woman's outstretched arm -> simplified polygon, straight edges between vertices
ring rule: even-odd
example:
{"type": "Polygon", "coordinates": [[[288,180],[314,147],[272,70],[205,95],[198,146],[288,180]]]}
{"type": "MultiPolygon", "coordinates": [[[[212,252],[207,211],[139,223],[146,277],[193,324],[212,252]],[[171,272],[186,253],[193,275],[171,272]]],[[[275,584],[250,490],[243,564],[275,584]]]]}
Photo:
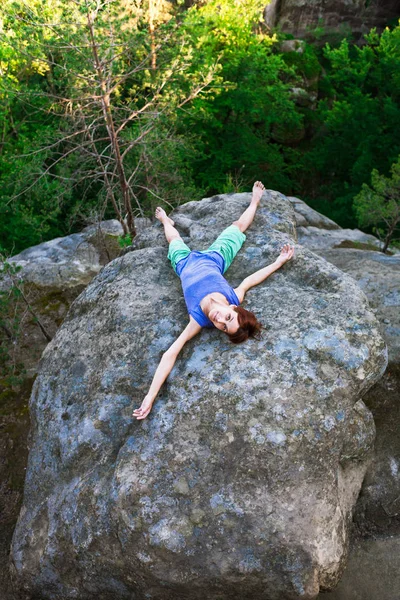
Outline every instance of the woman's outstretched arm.
{"type": "Polygon", "coordinates": [[[139,420],[146,418],[150,412],[154,401],[161,387],[171,371],[176,361],[177,356],[187,341],[191,339],[201,331],[201,326],[190,316],[190,322],[181,334],[163,355],[154,375],[149,391],[145,397],[139,409],[133,410],[133,416],[139,420]]]}
{"type": "Polygon", "coordinates": [[[294,247],[287,244],[283,246],[283,247],[279,256],[275,262],[257,271],[243,280],[239,286],[235,290],[235,292],[238,297],[240,302],[242,302],[247,291],[251,288],[261,283],[274,272],[280,268],[284,264],[293,257],[294,251],[294,247]]]}

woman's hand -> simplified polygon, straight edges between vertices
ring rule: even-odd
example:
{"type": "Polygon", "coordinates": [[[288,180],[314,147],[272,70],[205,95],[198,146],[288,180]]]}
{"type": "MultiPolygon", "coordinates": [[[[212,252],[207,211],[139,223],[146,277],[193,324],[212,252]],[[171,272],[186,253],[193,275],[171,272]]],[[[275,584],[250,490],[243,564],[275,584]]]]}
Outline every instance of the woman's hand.
{"type": "Polygon", "coordinates": [[[290,246],[289,244],[285,244],[281,250],[281,251],[280,255],[276,261],[281,266],[291,259],[293,257],[294,253],[294,246],[290,246]]]}
{"type": "Polygon", "coordinates": [[[149,413],[150,413],[154,400],[153,396],[147,395],[144,399],[140,407],[140,408],[134,410],[132,414],[132,416],[139,420],[146,418],[149,413]]]}

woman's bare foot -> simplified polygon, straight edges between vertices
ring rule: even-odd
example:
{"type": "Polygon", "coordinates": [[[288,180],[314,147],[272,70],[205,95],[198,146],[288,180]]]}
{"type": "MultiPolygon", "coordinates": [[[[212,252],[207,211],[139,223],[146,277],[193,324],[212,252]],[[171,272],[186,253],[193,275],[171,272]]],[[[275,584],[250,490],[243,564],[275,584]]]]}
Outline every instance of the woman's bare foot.
{"type": "Polygon", "coordinates": [[[252,202],[259,203],[263,193],[265,190],[265,186],[260,181],[256,181],[253,186],[253,190],[252,191],[253,193],[252,198],[252,202]]]}
{"type": "Polygon", "coordinates": [[[155,212],[155,216],[160,222],[164,223],[164,221],[165,221],[169,222],[173,227],[175,223],[174,222],[170,217],[168,217],[165,211],[165,210],[160,207],[157,207],[155,212]]]}

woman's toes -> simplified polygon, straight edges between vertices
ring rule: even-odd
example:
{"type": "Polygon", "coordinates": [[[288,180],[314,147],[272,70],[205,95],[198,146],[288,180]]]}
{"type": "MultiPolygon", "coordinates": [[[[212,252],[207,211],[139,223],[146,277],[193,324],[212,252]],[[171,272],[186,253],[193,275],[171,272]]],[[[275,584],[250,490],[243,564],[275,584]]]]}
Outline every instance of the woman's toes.
{"type": "Polygon", "coordinates": [[[157,207],[155,213],[155,217],[162,222],[166,221],[172,225],[173,227],[174,225],[174,221],[169,217],[167,215],[164,209],[160,207],[157,207]]]}
{"type": "Polygon", "coordinates": [[[254,184],[253,189],[253,198],[259,202],[265,189],[264,185],[260,181],[256,181],[254,184]]]}
{"type": "Polygon", "coordinates": [[[162,220],[166,215],[165,211],[160,207],[157,207],[155,212],[155,216],[157,219],[162,220]]]}

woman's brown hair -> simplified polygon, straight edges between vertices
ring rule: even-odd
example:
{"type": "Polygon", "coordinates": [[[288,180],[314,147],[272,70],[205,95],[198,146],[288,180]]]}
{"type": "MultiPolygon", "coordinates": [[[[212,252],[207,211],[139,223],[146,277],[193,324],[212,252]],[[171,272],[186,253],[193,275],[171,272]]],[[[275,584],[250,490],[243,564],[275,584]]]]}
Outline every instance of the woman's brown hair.
{"type": "Polygon", "coordinates": [[[253,312],[247,310],[239,306],[234,308],[238,315],[238,321],[239,327],[236,332],[231,334],[227,334],[231,342],[237,344],[246,341],[249,337],[254,338],[258,338],[262,329],[262,325],[257,319],[253,312]]]}

